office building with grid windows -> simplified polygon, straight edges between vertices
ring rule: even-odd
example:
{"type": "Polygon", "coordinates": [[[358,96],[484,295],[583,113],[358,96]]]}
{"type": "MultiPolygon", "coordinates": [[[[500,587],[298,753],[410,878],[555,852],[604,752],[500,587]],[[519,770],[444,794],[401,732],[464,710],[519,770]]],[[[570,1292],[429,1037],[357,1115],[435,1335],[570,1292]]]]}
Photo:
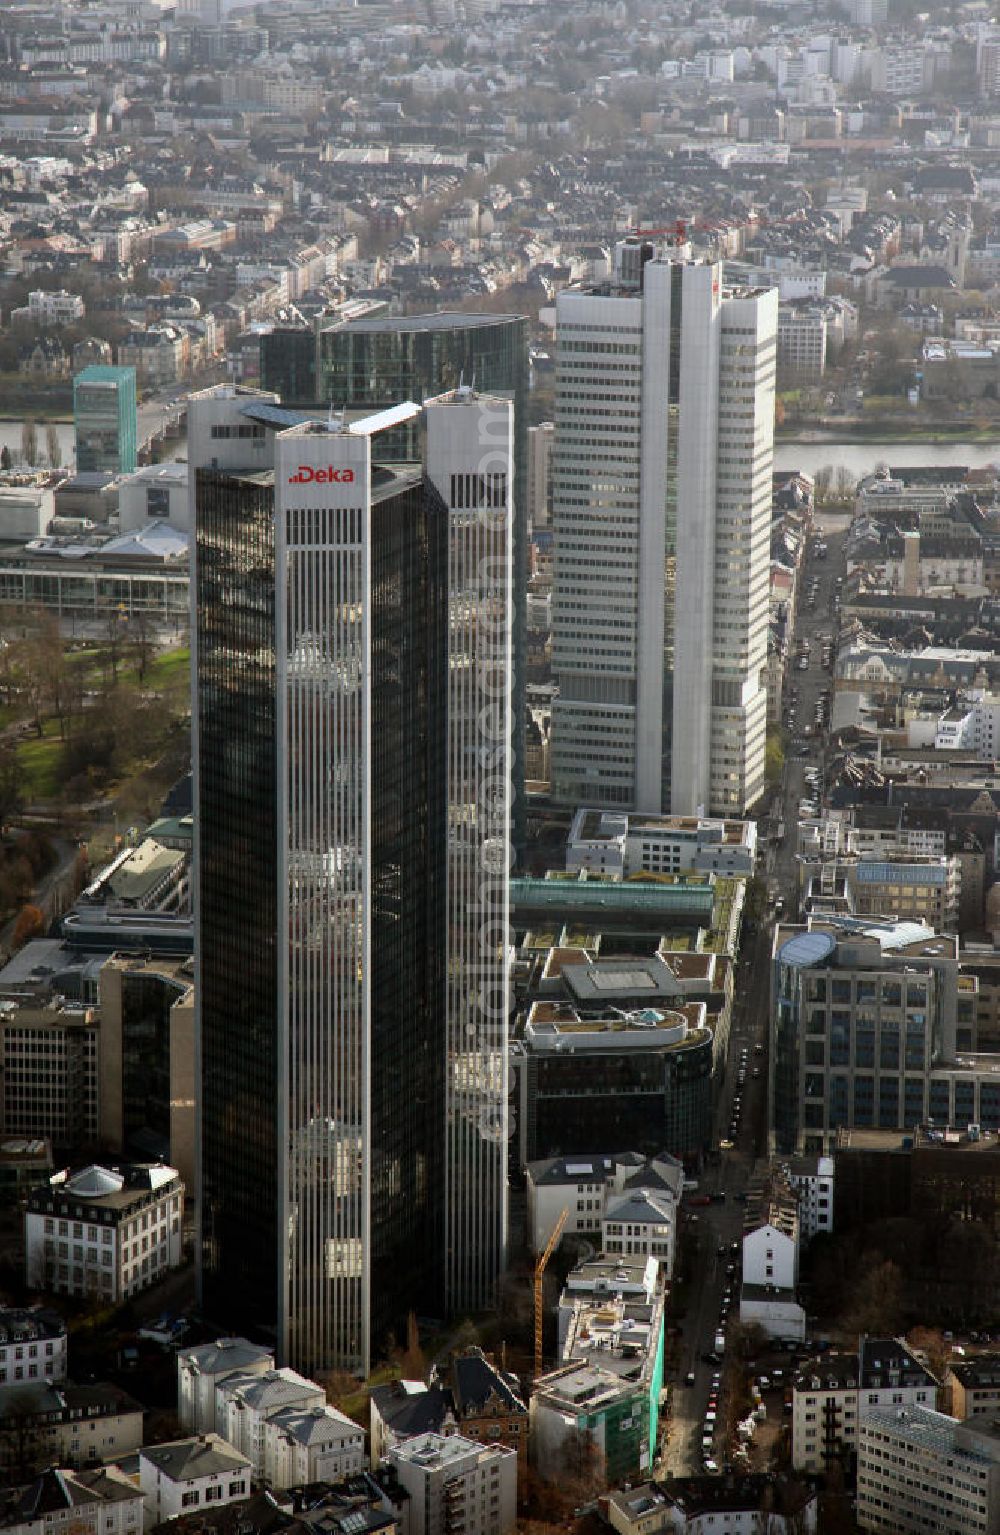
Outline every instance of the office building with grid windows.
{"type": "Polygon", "coordinates": [[[510,804],[510,545],[511,403],[468,390],[351,421],[316,420],[224,386],[193,397],[188,413],[197,527],[194,628],[198,1012],[200,1051],[200,1267],[204,1309],[274,1338],[279,1359],[307,1371],[334,1367],[364,1372],[405,1325],[406,1314],[483,1309],[494,1301],[506,1244],[507,828],[510,804]],[[379,436],[408,427],[423,416],[424,465],[380,462],[379,436]]]}
{"type": "Polygon", "coordinates": [[[723,289],[720,264],[692,262],[688,245],[660,246],[632,237],[617,245],[611,282],[596,288],[564,291],[557,298],[557,364],[553,482],[553,671],[560,691],[553,705],[552,787],[558,802],[661,814],[742,816],[764,788],[769,557],[777,292],[723,289]]]}

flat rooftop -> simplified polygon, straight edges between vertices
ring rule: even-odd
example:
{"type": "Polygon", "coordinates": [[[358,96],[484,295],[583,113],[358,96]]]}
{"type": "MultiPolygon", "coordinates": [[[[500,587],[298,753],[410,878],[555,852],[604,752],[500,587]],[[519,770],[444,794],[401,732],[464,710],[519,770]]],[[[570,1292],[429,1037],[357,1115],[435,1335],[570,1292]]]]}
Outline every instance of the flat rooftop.
{"type": "Polygon", "coordinates": [[[364,317],[323,327],[324,332],[332,331],[354,334],[407,333],[434,331],[478,329],[493,325],[519,323],[524,320],[524,316],[453,311],[442,311],[433,313],[402,316],[364,317]]]}

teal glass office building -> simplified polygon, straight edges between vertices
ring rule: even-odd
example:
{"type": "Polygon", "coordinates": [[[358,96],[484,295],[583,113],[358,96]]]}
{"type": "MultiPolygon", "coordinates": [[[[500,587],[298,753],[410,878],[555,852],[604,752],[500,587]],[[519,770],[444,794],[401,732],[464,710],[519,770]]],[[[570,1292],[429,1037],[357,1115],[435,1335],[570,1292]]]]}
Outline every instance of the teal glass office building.
{"type": "Polygon", "coordinates": [[[84,472],[130,473],[135,470],[137,459],[137,397],[135,368],[93,364],[81,371],[74,379],[74,419],[77,471],[84,472]]]}

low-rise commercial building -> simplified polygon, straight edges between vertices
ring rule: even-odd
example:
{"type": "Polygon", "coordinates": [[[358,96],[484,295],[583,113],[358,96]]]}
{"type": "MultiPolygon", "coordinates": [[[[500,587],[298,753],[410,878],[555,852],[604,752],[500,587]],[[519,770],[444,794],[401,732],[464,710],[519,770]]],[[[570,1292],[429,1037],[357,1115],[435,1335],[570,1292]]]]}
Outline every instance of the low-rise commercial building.
{"type": "Polygon", "coordinates": [[[149,1286],[181,1263],[183,1184],[174,1168],[152,1164],[91,1165],[77,1171],[63,1170],[29,1196],[24,1218],[26,1280],[30,1287],[73,1296],[91,1296],[113,1305],[149,1286]]]}
{"type": "Polygon", "coordinates": [[[7,1137],[0,1142],[0,1207],[19,1204],[30,1189],[45,1181],[54,1170],[54,1164],[51,1140],[45,1136],[7,1137]]]}
{"type": "Polygon", "coordinates": [[[642,872],[679,873],[693,870],[746,877],[754,873],[757,843],[756,821],[706,817],[652,816],[624,812],[581,809],[575,813],[567,841],[566,869],[583,870],[627,877],[642,872]]]}
{"type": "Polygon", "coordinates": [[[31,1135],[23,1137],[8,1137],[0,1141],[0,1207],[18,1204],[30,1189],[45,1181],[54,1169],[52,1146],[50,1138],[31,1135]]]}
{"type": "Polygon", "coordinates": [[[44,610],[71,625],[77,622],[98,622],[106,625],[111,613],[130,621],[144,617],[180,632],[186,629],[189,617],[188,536],[164,523],[151,521],[145,528],[110,539],[87,535],[33,537],[24,547],[7,544],[0,551],[0,603],[18,610],[44,610]]]}
{"type": "Polygon", "coordinates": [[[703,1002],[667,1007],[658,1004],[656,986],[643,983],[641,1004],[636,1006],[631,988],[638,964],[602,965],[595,986],[590,975],[597,967],[574,965],[563,968],[568,992],[565,1000],[540,1000],[531,1005],[518,1058],[521,1150],[525,1162],[559,1152],[611,1152],[625,1143],[650,1156],[664,1149],[677,1159],[699,1162],[711,1140],[711,1093],[714,1042],[703,1002]],[[571,985],[577,974],[587,993],[571,985]]]}
{"type": "Polygon", "coordinates": [[[118,506],[119,528],[122,533],[140,530],[152,520],[161,520],[183,533],[189,531],[188,465],[181,462],[163,462],[141,467],[118,483],[118,506]]]}
{"type": "Polygon", "coordinates": [[[1000,1525],[1000,1421],[989,1417],[960,1422],[922,1405],[869,1408],[861,1421],[859,1436],[856,1511],[860,1529],[881,1535],[967,1535],[971,1531],[994,1532],[1000,1525]]]}

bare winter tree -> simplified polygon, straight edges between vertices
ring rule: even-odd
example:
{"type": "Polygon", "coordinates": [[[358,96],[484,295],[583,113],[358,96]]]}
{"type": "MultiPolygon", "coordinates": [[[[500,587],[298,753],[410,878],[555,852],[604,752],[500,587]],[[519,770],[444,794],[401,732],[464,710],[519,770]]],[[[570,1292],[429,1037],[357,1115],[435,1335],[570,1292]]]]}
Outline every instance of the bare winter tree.
{"type": "Polygon", "coordinates": [[[30,467],[34,467],[38,461],[38,437],[36,424],[34,420],[30,418],[23,421],[21,433],[21,455],[25,464],[30,467]]]}

